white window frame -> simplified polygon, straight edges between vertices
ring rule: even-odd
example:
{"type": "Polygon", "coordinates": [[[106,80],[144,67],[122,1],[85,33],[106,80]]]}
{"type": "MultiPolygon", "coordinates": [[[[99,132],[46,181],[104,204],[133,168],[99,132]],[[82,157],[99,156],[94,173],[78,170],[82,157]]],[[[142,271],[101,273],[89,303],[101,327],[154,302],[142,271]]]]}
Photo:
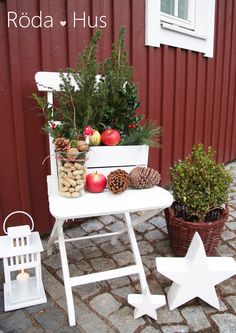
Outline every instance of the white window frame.
{"type": "Polygon", "coordinates": [[[195,0],[189,0],[188,13],[188,19],[186,20],[178,17],[177,9],[176,5],[174,11],[175,11],[174,15],[171,15],[160,11],[161,22],[164,22],[169,23],[174,25],[183,27],[189,29],[194,30],[195,26],[195,0]]]}
{"type": "Polygon", "coordinates": [[[145,17],[146,15],[145,28],[145,44],[148,46],[160,47],[161,44],[163,44],[204,53],[204,56],[209,57],[213,57],[213,56],[215,9],[215,0],[190,0],[190,3],[194,2],[194,15],[193,19],[189,19],[190,23],[188,27],[188,21],[161,12],[161,4],[160,0],[146,0],[145,17]]]}

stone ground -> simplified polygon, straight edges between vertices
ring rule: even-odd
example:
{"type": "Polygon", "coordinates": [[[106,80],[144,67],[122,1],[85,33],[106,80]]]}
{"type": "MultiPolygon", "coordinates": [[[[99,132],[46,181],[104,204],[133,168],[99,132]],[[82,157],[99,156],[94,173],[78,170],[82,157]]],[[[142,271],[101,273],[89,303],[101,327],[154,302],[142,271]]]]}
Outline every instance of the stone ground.
{"type": "MultiPolygon", "coordinates": [[[[77,316],[77,325],[71,328],[68,324],[64,289],[62,281],[62,272],[58,247],[55,246],[53,254],[48,257],[45,251],[42,256],[42,264],[43,280],[47,296],[47,303],[5,313],[3,306],[3,270],[1,261],[0,268],[0,333],[40,333],[44,332],[51,333],[55,332],[60,333],[108,333],[112,332],[129,333],[183,333],[187,332],[214,333],[236,333],[236,276],[224,281],[216,287],[221,306],[221,310],[217,310],[198,299],[194,300],[183,305],[173,311],[169,310],[167,305],[157,310],[157,321],[146,316],[133,320],[133,308],[127,303],[127,294],[140,291],[137,275],[115,279],[104,282],[90,284],[74,288],[74,299],[77,316]]],[[[71,275],[84,274],[99,270],[111,269],[132,263],[132,256],[127,236],[123,235],[114,247],[107,239],[92,240],[70,243],[67,247],[71,275]]],[[[172,282],[158,273],[155,267],[155,258],[159,256],[173,256],[168,239],[165,220],[163,215],[159,215],[140,225],[136,229],[136,234],[150,289],[153,294],[164,294],[172,282]]],[[[68,227],[65,232],[67,237],[73,237],[100,232],[116,231],[125,225],[121,215],[117,216],[101,217],[88,220],[80,225],[68,227]]],[[[221,237],[217,252],[219,256],[228,256],[236,258],[236,193],[232,193],[230,200],[230,215],[221,237]]],[[[236,162],[232,163],[235,168],[233,172],[235,180],[233,187],[236,191],[236,162]]],[[[48,239],[43,239],[44,249],[48,239]]]]}

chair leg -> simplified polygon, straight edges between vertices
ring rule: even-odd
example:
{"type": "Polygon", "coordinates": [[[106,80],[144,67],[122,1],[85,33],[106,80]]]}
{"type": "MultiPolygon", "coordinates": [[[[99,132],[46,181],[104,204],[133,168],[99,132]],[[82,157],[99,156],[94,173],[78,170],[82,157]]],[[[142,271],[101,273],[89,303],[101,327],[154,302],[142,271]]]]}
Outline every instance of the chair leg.
{"type": "Polygon", "coordinates": [[[126,224],[130,242],[135,261],[138,268],[138,272],[140,281],[141,289],[142,294],[128,294],[128,302],[135,307],[134,314],[135,319],[140,317],[146,314],[156,320],[157,318],[156,309],[166,304],[166,300],[164,295],[152,295],[150,292],[147,281],[139,250],[137,243],[131,220],[129,213],[125,213],[126,224]]]}
{"type": "Polygon", "coordinates": [[[56,219],[50,236],[47,245],[47,254],[50,255],[52,254],[52,250],[54,242],[57,240],[59,232],[59,230],[63,225],[65,221],[64,220],[56,219]]]}
{"type": "Polygon", "coordinates": [[[125,219],[126,221],[128,234],[131,246],[132,251],[134,256],[135,262],[138,267],[139,271],[139,276],[142,294],[148,286],[146,277],[140,254],[136,239],[132,224],[131,218],[129,213],[125,213],[125,219]]]}
{"type": "Polygon", "coordinates": [[[62,267],[64,283],[65,291],[66,294],[67,308],[69,323],[70,326],[75,326],[76,324],[75,313],[73,297],[69,270],[67,257],[65,244],[63,230],[62,225],[59,230],[58,240],[62,267]]]}

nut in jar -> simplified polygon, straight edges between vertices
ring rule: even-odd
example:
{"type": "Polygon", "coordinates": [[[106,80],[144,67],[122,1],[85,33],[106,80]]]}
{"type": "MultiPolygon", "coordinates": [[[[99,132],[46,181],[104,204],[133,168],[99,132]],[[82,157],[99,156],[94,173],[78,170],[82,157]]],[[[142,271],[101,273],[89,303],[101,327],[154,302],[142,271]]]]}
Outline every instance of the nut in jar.
{"type": "Polygon", "coordinates": [[[59,190],[59,194],[67,198],[75,198],[80,196],[84,194],[85,190],[86,168],[84,165],[85,161],[85,153],[78,153],[76,157],[75,154],[64,154],[61,152],[57,152],[56,155],[58,174],[59,190]]]}

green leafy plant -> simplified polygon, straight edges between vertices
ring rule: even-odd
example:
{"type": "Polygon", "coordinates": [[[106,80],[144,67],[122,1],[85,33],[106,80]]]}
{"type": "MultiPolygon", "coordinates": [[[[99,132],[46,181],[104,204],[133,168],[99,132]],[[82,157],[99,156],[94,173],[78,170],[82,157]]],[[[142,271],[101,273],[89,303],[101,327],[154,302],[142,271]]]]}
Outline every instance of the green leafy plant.
{"type": "Polygon", "coordinates": [[[55,103],[54,105],[49,105],[44,97],[33,94],[33,96],[41,110],[46,121],[43,130],[50,133],[53,138],[62,137],[72,140],[76,139],[82,135],[85,127],[90,126],[94,129],[100,132],[109,127],[118,130],[121,136],[121,144],[147,144],[153,146],[159,145],[159,140],[162,134],[161,128],[149,120],[144,120],[144,115],[138,115],[136,112],[140,104],[138,97],[138,90],[137,85],[133,81],[133,69],[128,62],[128,54],[125,48],[125,28],[121,27],[117,40],[116,40],[112,47],[112,51],[111,56],[104,60],[103,64],[97,62],[97,46],[102,33],[98,30],[94,35],[87,46],[82,53],[78,55],[78,62],[76,68],[69,68],[60,74],[61,82],[60,91],[53,91],[55,103]]]}
{"type": "Polygon", "coordinates": [[[186,208],[189,216],[193,217],[192,221],[207,221],[207,215],[213,210],[221,207],[228,202],[228,195],[230,191],[230,186],[233,180],[229,170],[225,169],[225,164],[217,163],[214,157],[215,154],[212,147],[208,147],[207,152],[206,152],[203,144],[193,145],[192,151],[184,160],[179,161],[170,168],[171,180],[171,187],[175,200],[186,208]]]}

